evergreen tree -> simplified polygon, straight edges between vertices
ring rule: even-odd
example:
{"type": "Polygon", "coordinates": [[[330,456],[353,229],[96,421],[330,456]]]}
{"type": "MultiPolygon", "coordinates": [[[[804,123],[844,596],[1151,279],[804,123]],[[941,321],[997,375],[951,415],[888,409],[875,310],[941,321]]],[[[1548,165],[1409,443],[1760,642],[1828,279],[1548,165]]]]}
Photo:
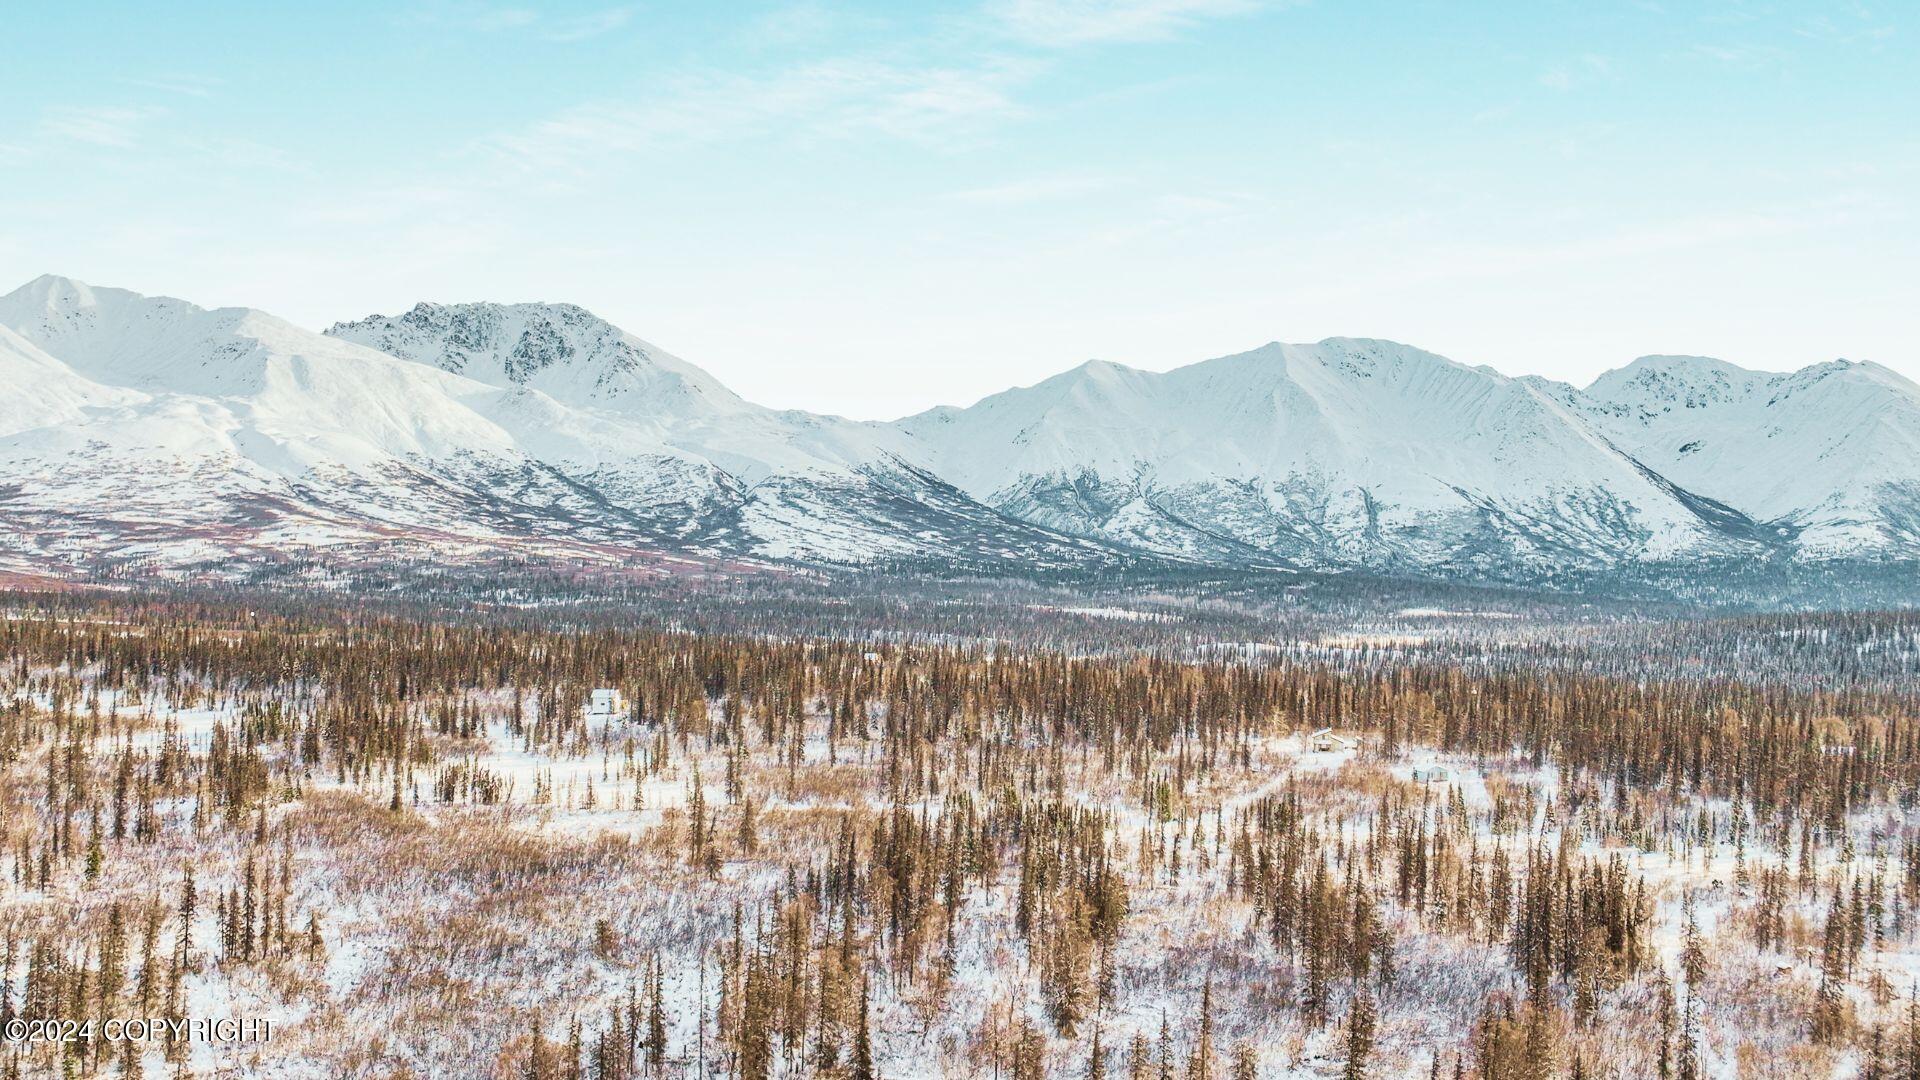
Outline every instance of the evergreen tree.
{"type": "Polygon", "coordinates": [[[1187,1069],[1187,1080],[1213,1080],[1214,1070],[1213,1018],[1211,979],[1204,984],[1197,1038],[1187,1069]]]}
{"type": "Polygon", "coordinates": [[[1663,1080],[1670,1080],[1673,1074],[1673,1048],[1678,1022],[1672,984],[1663,974],[1659,980],[1657,1004],[1656,1057],[1657,1074],[1663,1080]]]}
{"type": "Polygon", "coordinates": [[[1127,1080],[1152,1080],[1157,1071],[1154,1067],[1150,1042],[1144,1033],[1136,1031],[1130,1040],[1127,1055],[1127,1080]]]}
{"type": "Polygon", "coordinates": [[[1349,1013],[1346,1043],[1346,1059],[1342,1074],[1343,1080],[1365,1080],[1367,1073],[1367,1063],[1373,1048],[1376,1021],[1374,1003],[1370,995],[1363,989],[1356,994],[1349,1013]]]}
{"type": "Polygon", "coordinates": [[[864,982],[860,999],[858,1025],[855,1041],[852,1068],[853,1080],[875,1080],[869,1024],[869,990],[864,982]]]}
{"type": "Polygon", "coordinates": [[[646,1061],[650,1069],[657,1071],[663,1067],[667,1050],[667,1030],[664,1003],[663,979],[660,959],[656,954],[650,966],[646,1028],[644,1043],[646,1061]]]}
{"type": "Polygon", "coordinates": [[[1813,1041],[1820,1044],[1830,1044],[1839,1040],[1845,1029],[1845,989],[1847,958],[1845,908],[1837,885],[1829,907],[1823,939],[1821,976],[1812,1011],[1811,1030],[1813,1041]]]}

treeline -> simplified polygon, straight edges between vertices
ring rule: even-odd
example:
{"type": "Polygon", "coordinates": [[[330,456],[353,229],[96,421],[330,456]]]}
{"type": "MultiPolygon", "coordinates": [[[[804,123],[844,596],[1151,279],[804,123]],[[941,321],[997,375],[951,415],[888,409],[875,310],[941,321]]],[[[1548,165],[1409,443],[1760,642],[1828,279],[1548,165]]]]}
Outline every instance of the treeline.
{"type": "Polygon", "coordinates": [[[677,737],[725,738],[728,728],[752,727],[767,743],[792,741],[813,701],[826,703],[833,741],[877,739],[901,783],[928,782],[930,756],[963,745],[987,768],[999,746],[1037,744],[1057,753],[1087,749],[1126,766],[1147,792],[1162,779],[1176,789],[1245,751],[1249,738],[1278,729],[1331,727],[1379,733],[1389,747],[1411,742],[1461,753],[1504,756],[1515,751],[1636,790],[1659,787],[1749,802],[1779,829],[1808,818],[1829,823],[1874,796],[1910,796],[1920,778],[1920,731],[1902,700],[1858,690],[1820,691],[1716,681],[1634,681],[1566,671],[1467,673],[1451,666],[1410,665],[1350,673],[1315,664],[1191,664],[1162,658],[1080,659],[1051,654],[1004,656],[983,649],[900,647],[613,631],[571,633],[383,621],[337,627],[282,618],[205,620],[198,610],[169,615],[165,609],[0,621],[0,655],[12,658],[14,695],[0,730],[0,755],[57,736],[80,756],[100,729],[96,696],[108,690],[185,709],[212,702],[242,706],[248,716],[213,779],[240,797],[252,745],[285,739],[299,746],[304,765],[359,773],[384,760],[408,767],[433,760],[432,737],[473,730],[473,694],[510,692],[535,744],[565,748],[586,736],[577,707],[593,685],[624,689],[639,722],[670,722],[677,737]],[[51,711],[25,709],[25,693],[52,700],[51,711]]]}
{"type": "MultiPolygon", "coordinates": [[[[1339,1027],[1350,1076],[1366,1075],[1379,1010],[1400,995],[1399,939],[1415,931],[1499,949],[1519,991],[1488,1003],[1468,1037],[1434,1047],[1431,1066],[1507,1080],[1588,1064],[1561,1051],[1623,987],[1657,985],[1661,1075],[1698,1076],[1697,994],[1707,962],[1675,991],[1651,962],[1656,903],[1623,856],[1584,853],[1585,839],[1691,859],[1731,849],[1741,896],[1730,917],[1765,952],[1815,948],[1796,911],[1821,908],[1821,995],[1807,1020],[1810,1037],[1835,1042],[1856,1030],[1844,991],[1876,944],[1910,936],[1920,895],[1920,850],[1911,836],[1859,852],[1848,814],[1874,804],[1910,805],[1920,777],[1920,731],[1899,695],[1722,680],[1627,679],[1569,669],[1472,671],[1445,664],[1217,663],[611,629],[553,630],[150,604],[23,612],[0,625],[0,846],[17,892],[82,891],[143,850],[200,847],[230,856],[213,881],[183,871],[175,895],[99,909],[77,930],[7,933],[5,1014],[105,1016],[128,1005],[177,1010],[181,979],[208,966],[314,966],[327,954],[322,914],[296,902],[299,871],[279,811],[324,781],[377,793],[392,816],[426,803],[496,805],[510,793],[478,760],[499,735],[552,760],[599,757],[632,786],[684,764],[687,801],[666,818],[675,863],[711,879],[731,860],[776,867],[781,883],[745,896],[694,974],[712,982],[692,1045],[665,1035],[663,957],[644,958],[620,1006],[533,1026],[501,1051],[505,1067],[538,1080],[618,1080],[706,1054],[732,1075],[875,1075],[871,1003],[879,990],[935,1015],[953,993],[970,907],[998,894],[1038,1010],[982,1016],[970,1050],[1018,1078],[1123,1069],[1129,1077],[1251,1075],[1258,1048],[1215,1046],[1214,989],[1155,1037],[1101,1041],[1126,975],[1120,949],[1145,891],[1217,879],[1272,963],[1288,1009],[1309,1031],[1339,1027]],[[1557,770],[1553,795],[1489,781],[1486,808],[1468,807],[1459,790],[1383,782],[1362,802],[1312,776],[1290,775],[1231,805],[1217,791],[1247,779],[1268,739],[1323,728],[1363,733],[1383,757],[1409,745],[1557,770]],[[858,786],[767,851],[759,814],[768,799],[857,762],[858,786]],[[229,712],[197,740],[144,713],[229,712]],[[625,715],[593,718],[581,708],[596,686],[624,692],[625,715]],[[194,914],[211,904],[217,936],[193,941],[194,914]]],[[[1904,1032],[1889,1032],[1885,1057],[1897,1061],[1904,1032]]],[[[73,1067],[104,1068],[93,1047],[73,1067]]]]}

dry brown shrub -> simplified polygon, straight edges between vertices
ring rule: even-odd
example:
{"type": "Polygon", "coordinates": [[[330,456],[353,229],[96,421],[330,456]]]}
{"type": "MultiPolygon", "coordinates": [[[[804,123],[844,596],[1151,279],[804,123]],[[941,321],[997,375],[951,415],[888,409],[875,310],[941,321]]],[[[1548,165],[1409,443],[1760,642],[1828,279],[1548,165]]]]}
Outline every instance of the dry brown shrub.
{"type": "Polygon", "coordinates": [[[1742,1042],[1736,1049],[1734,1055],[1736,1074],[1741,1080],[1823,1080],[1834,1075],[1834,1053],[1825,1048],[1808,1045],[1795,1045],[1784,1048],[1767,1047],[1753,1042],[1742,1042]]]}

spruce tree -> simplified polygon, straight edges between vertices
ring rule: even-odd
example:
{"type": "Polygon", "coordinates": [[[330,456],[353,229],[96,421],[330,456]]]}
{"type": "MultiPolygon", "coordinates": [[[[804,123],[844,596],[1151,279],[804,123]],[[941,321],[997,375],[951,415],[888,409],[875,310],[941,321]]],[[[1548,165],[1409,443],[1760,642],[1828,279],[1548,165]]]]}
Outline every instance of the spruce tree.
{"type": "Polygon", "coordinates": [[[852,1066],[852,1080],[874,1080],[875,1075],[869,1024],[869,1002],[870,990],[863,980],[852,1066]]]}
{"type": "Polygon", "coordinates": [[[1375,1022],[1375,1005],[1367,991],[1362,989],[1357,992],[1350,1008],[1346,1041],[1346,1058],[1342,1073],[1343,1080],[1365,1080],[1367,1073],[1367,1063],[1373,1049],[1375,1022]]]}

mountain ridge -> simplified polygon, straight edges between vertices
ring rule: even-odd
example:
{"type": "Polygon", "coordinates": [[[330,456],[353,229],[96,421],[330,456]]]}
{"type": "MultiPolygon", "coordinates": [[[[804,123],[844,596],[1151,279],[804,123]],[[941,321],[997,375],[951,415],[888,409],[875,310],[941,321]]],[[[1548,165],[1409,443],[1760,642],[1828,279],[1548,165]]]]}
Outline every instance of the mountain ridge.
{"type": "Polygon", "coordinates": [[[455,537],[476,548],[596,546],[607,551],[815,565],[1114,569],[1145,561],[1240,570],[1380,571],[1443,578],[1526,579],[1682,562],[1910,558],[1920,551],[1920,387],[1878,364],[1835,361],[1785,373],[1756,372],[1706,357],[1643,356],[1580,387],[1534,376],[1513,377],[1384,339],[1342,337],[1257,348],[1156,373],[1097,359],[965,406],[941,406],[890,422],[863,422],[750,403],[703,370],[572,304],[418,304],[404,313],[339,322],[320,335],[250,308],[211,309],[45,275],[0,298],[0,373],[27,389],[0,407],[0,515],[27,532],[15,559],[82,566],[103,556],[131,513],[161,567],[203,567],[256,558],[259,544],[290,544],[311,556],[375,535],[455,537]],[[90,509],[64,531],[44,525],[76,505],[90,509]],[[165,543],[167,521],[197,540],[165,543]]]}

